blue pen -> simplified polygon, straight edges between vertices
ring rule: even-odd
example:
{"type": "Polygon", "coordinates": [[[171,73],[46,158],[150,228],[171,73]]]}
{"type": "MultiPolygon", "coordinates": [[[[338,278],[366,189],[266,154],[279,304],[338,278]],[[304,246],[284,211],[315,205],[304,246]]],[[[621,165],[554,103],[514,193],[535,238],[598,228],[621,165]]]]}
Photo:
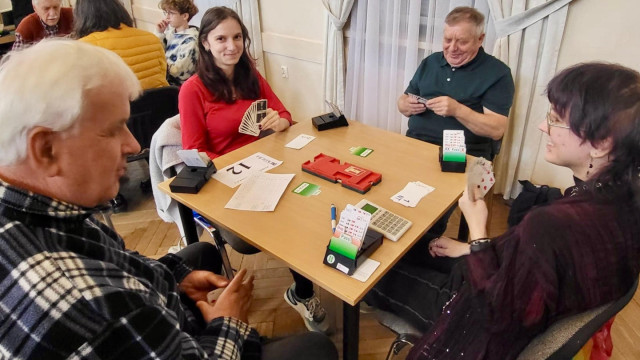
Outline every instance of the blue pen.
{"type": "Polygon", "coordinates": [[[335,232],[336,226],[336,208],[334,204],[331,204],[331,218],[332,232],[335,232]]]}

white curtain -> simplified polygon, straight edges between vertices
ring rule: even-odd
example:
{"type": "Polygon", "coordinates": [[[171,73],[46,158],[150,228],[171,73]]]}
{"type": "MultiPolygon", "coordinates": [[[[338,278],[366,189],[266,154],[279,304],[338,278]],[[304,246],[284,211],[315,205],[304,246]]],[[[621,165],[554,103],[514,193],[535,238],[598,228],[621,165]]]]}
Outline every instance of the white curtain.
{"type": "Polygon", "coordinates": [[[344,39],[343,28],[347,20],[353,6],[354,0],[322,0],[324,6],[328,13],[327,27],[325,43],[323,73],[324,95],[324,100],[336,104],[342,111],[344,107],[345,69],[344,39]]]}
{"type": "Polygon", "coordinates": [[[199,27],[203,16],[207,9],[217,6],[225,6],[230,8],[237,12],[248,31],[251,42],[250,51],[253,57],[256,58],[256,66],[261,75],[266,78],[266,74],[264,66],[264,56],[263,52],[259,11],[258,0],[194,0],[194,3],[199,7],[199,12],[191,19],[190,24],[199,27]]]}
{"type": "Polygon", "coordinates": [[[538,152],[543,138],[537,127],[544,117],[548,108],[548,102],[544,93],[547,84],[555,72],[569,4],[572,0],[488,0],[499,40],[495,44],[493,55],[503,61],[511,68],[516,87],[516,91],[509,121],[509,127],[504,139],[501,153],[496,160],[496,193],[502,193],[506,199],[516,196],[521,191],[517,179],[531,179],[538,156],[538,152]]]}
{"type": "Polygon", "coordinates": [[[394,1],[372,0],[357,0],[353,8],[348,33],[349,37],[345,102],[345,112],[348,118],[394,132],[405,133],[407,128],[407,119],[397,111],[396,101],[406,88],[421,60],[432,53],[442,50],[442,42],[444,19],[451,10],[458,6],[473,6],[484,14],[487,20],[485,45],[485,50],[490,53],[495,39],[495,31],[490,17],[487,0],[398,0],[394,1]]]}

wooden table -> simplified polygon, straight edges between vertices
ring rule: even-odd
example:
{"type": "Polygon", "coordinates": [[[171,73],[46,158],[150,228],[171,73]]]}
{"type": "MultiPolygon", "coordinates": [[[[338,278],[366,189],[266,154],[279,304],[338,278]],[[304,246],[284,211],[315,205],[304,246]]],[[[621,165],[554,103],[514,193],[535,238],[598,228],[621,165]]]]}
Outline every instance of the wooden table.
{"type": "Polygon", "coordinates": [[[4,30],[10,31],[11,33],[0,37],[0,56],[11,49],[12,46],[15,41],[15,26],[13,25],[8,25],[4,27],[4,30]]]}
{"type": "MultiPolygon", "coordinates": [[[[343,301],[344,321],[344,359],[358,359],[359,301],[379,280],[441,216],[461,196],[466,184],[466,175],[458,173],[442,173],[439,168],[437,147],[421,141],[351,121],[350,126],[318,132],[309,120],[295,125],[283,133],[276,133],[218,158],[214,162],[219,170],[259,151],[284,163],[269,172],[295,175],[273,212],[254,212],[225,209],[225,205],[236,190],[212,179],[196,194],[171,193],[168,180],[158,186],[174,199],[233,232],[253,245],[284,261],[292,268],[343,301]],[[373,253],[371,258],[382,263],[365,284],[349,277],[323,264],[323,257],[331,235],[330,204],[334,203],[340,212],[348,204],[356,204],[363,197],[413,222],[413,226],[396,243],[385,239],[382,246],[373,253]],[[321,153],[382,174],[382,181],[363,195],[302,171],[301,164],[321,153]],[[414,209],[393,202],[390,198],[412,181],[420,181],[436,188],[424,198],[414,209]],[[305,197],[291,192],[304,181],[320,185],[320,195],[305,197]],[[308,134],[317,137],[300,151],[283,146],[300,134],[308,134]],[[363,146],[375,150],[365,158],[350,154],[350,147],[363,146]]],[[[188,221],[190,216],[187,209],[183,218],[188,221]]]]}

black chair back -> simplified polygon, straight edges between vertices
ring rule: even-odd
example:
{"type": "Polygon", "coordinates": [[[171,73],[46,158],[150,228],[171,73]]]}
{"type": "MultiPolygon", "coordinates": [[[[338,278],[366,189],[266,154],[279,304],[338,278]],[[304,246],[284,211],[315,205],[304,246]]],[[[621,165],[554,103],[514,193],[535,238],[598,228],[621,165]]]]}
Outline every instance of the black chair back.
{"type": "Polygon", "coordinates": [[[128,128],[139,143],[142,150],[150,148],[151,140],[153,135],[165,120],[178,114],[178,98],[179,88],[174,86],[166,86],[168,87],[155,88],[144,91],[142,95],[131,103],[131,108],[130,117],[127,123],[128,128]]]}

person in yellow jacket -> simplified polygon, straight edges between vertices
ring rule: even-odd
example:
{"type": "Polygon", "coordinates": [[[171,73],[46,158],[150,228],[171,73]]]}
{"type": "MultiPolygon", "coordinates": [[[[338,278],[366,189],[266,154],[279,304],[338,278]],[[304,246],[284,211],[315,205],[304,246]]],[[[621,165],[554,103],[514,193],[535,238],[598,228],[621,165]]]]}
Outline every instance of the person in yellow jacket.
{"type": "Polygon", "coordinates": [[[123,59],[136,75],[140,81],[143,90],[165,86],[169,85],[166,79],[167,65],[163,46],[158,38],[152,33],[133,27],[133,20],[119,0],[77,0],[74,10],[74,34],[79,40],[105,48],[115,52],[123,59]]]}

